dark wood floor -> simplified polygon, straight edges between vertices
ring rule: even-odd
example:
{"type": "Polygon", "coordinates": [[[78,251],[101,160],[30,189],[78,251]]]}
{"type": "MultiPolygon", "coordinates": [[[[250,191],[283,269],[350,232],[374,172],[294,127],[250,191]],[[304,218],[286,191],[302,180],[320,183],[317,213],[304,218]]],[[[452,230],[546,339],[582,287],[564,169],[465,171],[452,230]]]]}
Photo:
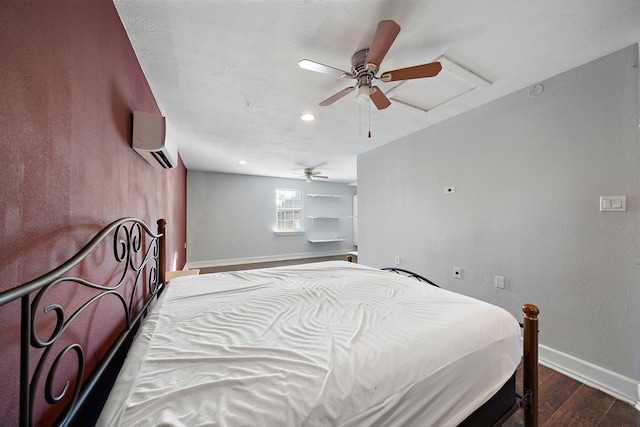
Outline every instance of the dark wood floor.
{"type": "MultiPolygon", "coordinates": [[[[547,367],[539,365],[539,427],[613,427],[640,427],[640,413],[632,405],[614,398],[596,389],[592,388],[547,367]]],[[[345,260],[344,256],[295,260],[287,261],[200,269],[200,273],[270,267],[277,266],[338,259],[345,260]]],[[[523,426],[522,412],[518,411],[503,426],[508,427],[523,426]]],[[[522,390],[522,374],[520,366],[517,376],[517,390],[522,390]]]]}
{"type": "MultiPolygon", "coordinates": [[[[632,405],[614,398],[605,393],[581,383],[547,367],[539,365],[539,427],[546,427],[579,427],[609,427],[613,426],[624,427],[640,427],[640,413],[632,405]]],[[[523,426],[522,414],[520,410],[503,426],[507,427],[523,426]]],[[[522,375],[520,367],[517,377],[517,389],[522,390],[522,375]]]]}
{"type": "Polygon", "coordinates": [[[304,258],[291,260],[275,261],[246,264],[231,265],[214,267],[206,267],[200,268],[200,274],[228,271],[248,270],[249,269],[266,268],[280,266],[292,265],[315,262],[339,260],[346,260],[346,255],[340,255],[336,256],[331,256],[308,258],[304,258]]]}

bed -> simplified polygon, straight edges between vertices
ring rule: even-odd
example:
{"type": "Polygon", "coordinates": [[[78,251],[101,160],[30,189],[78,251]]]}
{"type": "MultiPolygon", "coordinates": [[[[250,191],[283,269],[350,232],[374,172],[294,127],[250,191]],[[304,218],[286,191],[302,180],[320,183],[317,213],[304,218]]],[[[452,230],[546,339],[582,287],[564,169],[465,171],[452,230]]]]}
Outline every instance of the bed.
{"type": "Polygon", "coordinates": [[[524,349],[521,343],[520,324],[504,309],[439,288],[422,276],[401,270],[386,271],[344,261],[336,261],[224,273],[177,275],[165,286],[165,220],[159,220],[156,234],[140,220],[126,217],[109,225],[83,248],[79,255],[49,274],[0,295],[2,305],[21,298],[23,323],[22,352],[32,353],[34,346],[52,348],[33,364],[33,357],[21,356],[20,425],[34,425],[49,417],[49,406],[64,406],[55,412],[59,425],[140,426],[144,425],[289,426],[436,426],[499,425],[520,409],[526,426],[537,426],[537,307],[524,305],[524,349]],[[82,344],[37,339],[37,312],[56,314],[56,340],[76,318],[75,311],[66,314],[58,303],[40,304],[46,294],[62,284],[89,287],[96,292],[82,307],[90,307],[103,298],[115,299],[122,310],[122,331],[89,374],[83,372],[82,344]],[[115,285],[97,283],[67,275],[105,239],[112,241],[116,267],[127,271],[108,276],[117,278],[115,285]],[[64,391],[52,385],[69,353],[76,353],[81,361],[64,391]],[[515,389],[515,373],[524,352],[524,390],[519,395],[515,389]],[[42,388],[47,404],[37,404],[37,395],[42,388]],[[53,374],[39,367],[52,366],[53,374]]]}

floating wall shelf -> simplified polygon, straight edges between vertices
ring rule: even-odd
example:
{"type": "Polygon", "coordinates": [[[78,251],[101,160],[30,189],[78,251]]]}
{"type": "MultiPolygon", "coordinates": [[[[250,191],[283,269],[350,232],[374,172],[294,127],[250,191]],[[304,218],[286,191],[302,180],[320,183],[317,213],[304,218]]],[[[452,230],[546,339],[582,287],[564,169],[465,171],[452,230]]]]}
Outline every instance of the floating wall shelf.
{"type": "Polygon", "coordinates": [[[310,197],[317,197],[336,198],[340,198],[345,196],[343,195],[323,194],[318,194],[308,193],[307,196],[310,197]]]}

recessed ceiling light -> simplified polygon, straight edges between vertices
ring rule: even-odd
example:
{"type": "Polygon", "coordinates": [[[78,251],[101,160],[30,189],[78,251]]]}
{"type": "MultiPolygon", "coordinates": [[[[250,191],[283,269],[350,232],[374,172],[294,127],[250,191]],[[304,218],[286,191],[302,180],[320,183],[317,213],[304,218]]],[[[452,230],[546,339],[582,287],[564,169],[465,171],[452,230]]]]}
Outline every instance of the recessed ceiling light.
{"type": "Polygon", "coordinates": [[[237,162],[241,165],[244,165],[248,163],[244,160],[240,160],[237,162]]]}
{"type": "Polygon", "coordinates": [[[307,113],[308,114],[304,114],[299,118],[304,121],[311,121],[315,119],[315,116],[313,114],[307,113]]]}

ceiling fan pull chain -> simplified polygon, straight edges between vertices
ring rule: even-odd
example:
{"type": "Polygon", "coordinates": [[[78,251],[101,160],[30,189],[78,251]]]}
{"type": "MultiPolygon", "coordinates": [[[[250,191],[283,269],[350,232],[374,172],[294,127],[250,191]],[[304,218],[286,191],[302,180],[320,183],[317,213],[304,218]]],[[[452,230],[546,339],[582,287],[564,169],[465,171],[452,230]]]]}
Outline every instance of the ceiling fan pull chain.
{"type": "Polygon", "coordinates": [[[361,136],[362,134],[362,104],[360,103],[358,104],[359,112],[359,134],[357,135],[361,136]]]}
{"type": "Polygon", "coordinates": [[[369,109],[368,126],[369,130],[368,131],[368,137],[371,138],[371,122],[370,118],[371,108],[371,102],[367,103],[369,104],[368,109],[369,109]]]}

